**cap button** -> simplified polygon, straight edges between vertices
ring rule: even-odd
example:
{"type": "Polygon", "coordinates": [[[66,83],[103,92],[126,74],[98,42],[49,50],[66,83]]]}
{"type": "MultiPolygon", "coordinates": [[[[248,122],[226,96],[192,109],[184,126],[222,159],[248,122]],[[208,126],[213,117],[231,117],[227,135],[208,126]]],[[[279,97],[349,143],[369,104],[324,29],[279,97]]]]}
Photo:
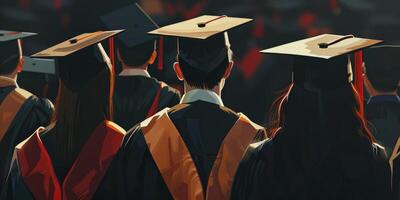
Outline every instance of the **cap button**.
{"type": "Polygon", "coordinates": [[[69,40],[70,44],[74,44],[77,43],[78,40],[74,38],[74,39],[69,40]]]}

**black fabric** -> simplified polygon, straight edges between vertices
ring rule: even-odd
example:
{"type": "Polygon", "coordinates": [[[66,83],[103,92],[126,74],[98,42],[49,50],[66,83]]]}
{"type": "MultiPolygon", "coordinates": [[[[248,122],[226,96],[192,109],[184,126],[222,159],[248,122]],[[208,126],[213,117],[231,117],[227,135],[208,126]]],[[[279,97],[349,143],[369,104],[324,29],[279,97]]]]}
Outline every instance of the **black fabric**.
{"type": "Polygon", "coordinates": [[[242,161],[236,174],[231,196],[233,200],[244,199],[256,199],[287,200],[291,199],[302,200],[312,200],[323,199],[327,200],[340,199],[347,200],[390,199],[390,170],[385,153],[384,149],[376,145],[372,145],[367,142],[359,142],[364,139],[357,138],[358,142],[351,139],[348,144],[344,144],[328,154],[321,160],[313,160],[311,156],[304,153],[313,145],[306,143],[307,139],[299,140],[291,137],[297,133],[294,131],[290,132],[283,130],[273,139],[262,143],[257,147],[249,149],[245,157],[242,161]]]}
{"type": "Polygon", "coordinates": [[[305,57],[295,57],[294,60],[293,72],[294,76],[294,82],[298,85],[304,85],[304,87],[308,87],[322,89],[330,89],[340,87],[344,85],[349,83],[348,79],[349,75],[347,71],[347,66],[348,60],[347,55],[343,55],[345,56],[341,56],[329,59],[325,59],[305,57]]]}
{"type": "MultiPolygon", "coordinates": [[[[378,142],[384,146],[388,154],[391,155],[397,139],[400,135],[400,101],[382,101],[380,102],[371,102],[366,105],[365,110],[367,120],[371,123],[371,129],[374,135],[378,142]]],[[[375,98],[380,98],[378,97],[372,97],[375,98]]]]}
{"type": "MultiPolygon", "coordinates": [[[[161,85],[161,83],[155,79],[142,76],[118,76],[116,79],[113,101],[114,107],[114,121],[126,130],[128,130],[138,123],[146,119],[149,110],[161,85]]],[[[159,101],[158,108],[157,110],[159,111],[167,107],[172,107],[179,103],[180,99],[180,95],[178,91],[168,86],[162,88],[159,101]]]]}
{"type": "Polygon", "coordinates": [[[397,155],[393,160],[392,178],[392,187],[393,199],[398,200],[400,200],[400,155],[397,155]]]}
{"type": "Polygon", "coordinates": [[[102,59],[102,57],[97,45],[92,45],[65,57],[59,58],[57,60],[58,69],[60,78],[64,85],[72,91],[76,92],[81,90],[97,77],[100,73],[104,71],[109,70],[107,65],[102,59]]]}
{"type": "Polygon", "coordinates": [[[17,40],[13,40],[13,41],[0,42],[0,74],[8,74],[14,71],[18,64],[19,60],[19,46],[17,40]]]}
{"type": "MultiPolygon", "coordinates": [[[[15,146],[24,140],[41,126],[47,126],[50,122],[52,115],[53,109],[53,105],[49,100],[45,99],[40,99],[35,96],[31,96],[23,105],[11,124],[4,137],[0,144],[0,192],[8,173],[15,146]]],[[[8,87],[0,88],[0,105],[2,103],[8,94],[15,89],[15,86],[10,86],[8,87]]]]}
{"type": "Polygon", "coordinates": [[[178,41],[179,55],[178,55],[180,63],[182,61],[182,63],[187,63],[191,67],[204,72],[210,72],[216,69],[223,61],[227,59],[228,55],[228,48],[225,43],[225,38],[223,33],[221,33],[204,40],[188,38],[179,38],[178,41]]]}

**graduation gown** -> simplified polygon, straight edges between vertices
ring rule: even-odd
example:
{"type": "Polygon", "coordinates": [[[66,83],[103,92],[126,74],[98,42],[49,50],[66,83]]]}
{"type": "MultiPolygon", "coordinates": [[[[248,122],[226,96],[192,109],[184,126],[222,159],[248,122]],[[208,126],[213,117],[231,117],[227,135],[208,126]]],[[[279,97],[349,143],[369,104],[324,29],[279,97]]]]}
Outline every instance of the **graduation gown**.
{"type": "Polygon", "coordinates": [[[167,107],[172,107],[180,102],[180,95],[178,91],[153,78],[142,76],[118,76],[116,79],[113,103],[114,105],[114,121],[122,127],[127,130],[131,128],[136,124],[142,121],[148,117],[167,107]]]}
{"type": "Polygon", "coordinates": [[[7,199],[18,199],[31,200],[35,199],[48,200],[71,200],[80,199],[84,200],[95,199],[115,199],[118,184],[120,180],[116,178],[119,171],[115,162],[120,150],[121,145],[125,138],[125,130],[112,122],[106,121],[98,125],[89,137],[73,164],[69,166],[60,164],[59,159],[56,155],[56,137],[52,132],[54,129],[54,124],[45,129],[41,128],[28,138],[17,146],[15,152],[15,157],[5,190],[3,191],[2,198],[7,199]]]}
{"type": "MultiPolygon", "coordinates": [[[[122,184],[118,187],[120,191],[116,193],[115,199],[144,199],[148,200],[167,199],[193,199],[193,196],[207,196],[214,191],[206,191],[210,184],[216,185],[218,183],[210,181],[210,177],[223,176],[227,179],[234,177],[224,173],[234,169],[225,166],[219,167],[222,171],[214,173],[216,163],[221,165],[221,160],[233,160],[232,157],[239,157],[237,163],[231,162],[230,166],[238,164],[241,158],[240,153],[232,153],[239,149],[231,149],[226,141],[235,125],[241,116],[226,107],[200,100],[185,104],[180,104],[170,109],[163,110],[135,127],[128,133],[129,138],[124,145],[124,150],[120,158],[121,162],[119,170],[122,174],[120,180],[122,184]],[[176,138],[164,137],[169,134],[167,130],[177,129],[178,133],[176,138]],[[167,125],[165,119],[173,123],[167,125]],[[188,150],[187,152],[181,151],[183,148],[188,150]],[[156,123],[161,121],[161,127],[156,123]],[[222,148],[224,153],[219,153],[222,148]]],[[[256,125],[256,131],[247,143],[264,139],[265,133],[264,129],[256,125]]],[[[241,135],[250,134],[245,127],[237,136],[232,135],[237,143],[241,135]]],[[[243,154],[248,143],[242,144],[243,154]]],[[[230,190],[231,183],[225,182],[229,186],[225,189],[230,190]]],[[[215,199],[226,199],[226,197],[215,199]]]]}
{"type": "Polygon", "coordinates": [[[282,200],[296,199],[297,200],[316,200],[320,199],[331,200],[337,199],[346,200],[390,199],[390,168],[388,164],[384,148],[376,144],[372,144],[365,139],[349,140],[350,144],[335,145],[338,149],[331,151],[323,156],[316,159],[314,155],[324,155],[317,151],[309,151],[305,153],[312,145],[300,140],[290,140],[294,138],[289,136],[288,132],[282,131],[274,139],[251,145],[240,165],[236,175],[232,190],[232,200],[250,199],[255,200],[259,199],[282,200]]]}
{"type": "Polygon", "coordinates": [[[400,98],[395,95],[384,95],[380,96],[371,97],[367,104],[365,108],[366,112],[366,117],[371,124],[372,125],[371,129],[375,137],[385,148],[388,154],[391,155],[395,144],[397,139],[400,135],[400,98]]]}
{"type": "MultiPolygon", "coordinates": [[[[18,87],[19,92],[24,93],[24,95],[20,100],[21,104],[14,117],[7,123],[4,118],[0,123],[1,128],[7,129],[0,141],[0,192],[9,171],[10,164],[15,146],[34,132],[39,126],[47,126],[50,122],[53,110],[53,105],[48,99],[40,99],[26,91],[18,87]],[[6,124],[8,124],[8,128],[5,128],[6,124]]],[[[1,79],[0,84],[0,106],[8,106],[3,104],[17,88],[16,83],[10,80],[5,79],[1,79]]],[[[14,100],[9,100],[13,105],[17,105],[17,103],[11,102],[14,100]]]]}

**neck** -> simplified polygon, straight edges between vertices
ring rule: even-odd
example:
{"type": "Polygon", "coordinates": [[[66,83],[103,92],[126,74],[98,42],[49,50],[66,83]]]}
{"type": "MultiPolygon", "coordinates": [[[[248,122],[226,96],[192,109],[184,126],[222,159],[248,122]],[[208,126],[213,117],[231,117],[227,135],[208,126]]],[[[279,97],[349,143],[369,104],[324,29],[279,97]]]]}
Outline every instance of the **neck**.
{"type": "Polygon", "coordinates": [[[207,89],[196,87],[195,87],[188,85],[185,81],[184,86],[184,92],[185,94],[193,90],[200,89],[207,90],[211,91],[215,93],[219,96],[221,97],[221,89],[220,84],[216,85],[215,87],[211,89],[207,89]]]}
{"type": "Polygon", "coordinates": [[[13,79],[15,82],[17,79],[17,73],[13,73],[9,74],[2,75],[0,76],[6,77],[10,79],[13,79]]]}
{"type": "Polygon", "coordinates": [[[147,63],[143,65],[137,66],[131,66],[127,65],[124,63],[122,63],[123,69],[123,70],[130,69],[139,69],[146,70],[148,69],[148,65],[147,63]]]}

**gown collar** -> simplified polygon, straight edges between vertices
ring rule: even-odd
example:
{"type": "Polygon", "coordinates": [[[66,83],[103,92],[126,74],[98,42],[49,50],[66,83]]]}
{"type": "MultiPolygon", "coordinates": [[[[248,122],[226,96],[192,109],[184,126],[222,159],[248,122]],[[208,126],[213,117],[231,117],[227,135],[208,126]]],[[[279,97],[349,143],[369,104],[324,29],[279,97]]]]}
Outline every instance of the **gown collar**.
{"type": "Polygon", "coordinates": [[[195,102],[196,101],[204,101],[209,103],[216,104],[220,106],[224,106],[223,102],[220,96],[218,95],[214,92],[210,90],[200,89],[195,89],[193,90],[192,90],[183,95],[183,96],[180,103],[182,104],[195,102]]]}

